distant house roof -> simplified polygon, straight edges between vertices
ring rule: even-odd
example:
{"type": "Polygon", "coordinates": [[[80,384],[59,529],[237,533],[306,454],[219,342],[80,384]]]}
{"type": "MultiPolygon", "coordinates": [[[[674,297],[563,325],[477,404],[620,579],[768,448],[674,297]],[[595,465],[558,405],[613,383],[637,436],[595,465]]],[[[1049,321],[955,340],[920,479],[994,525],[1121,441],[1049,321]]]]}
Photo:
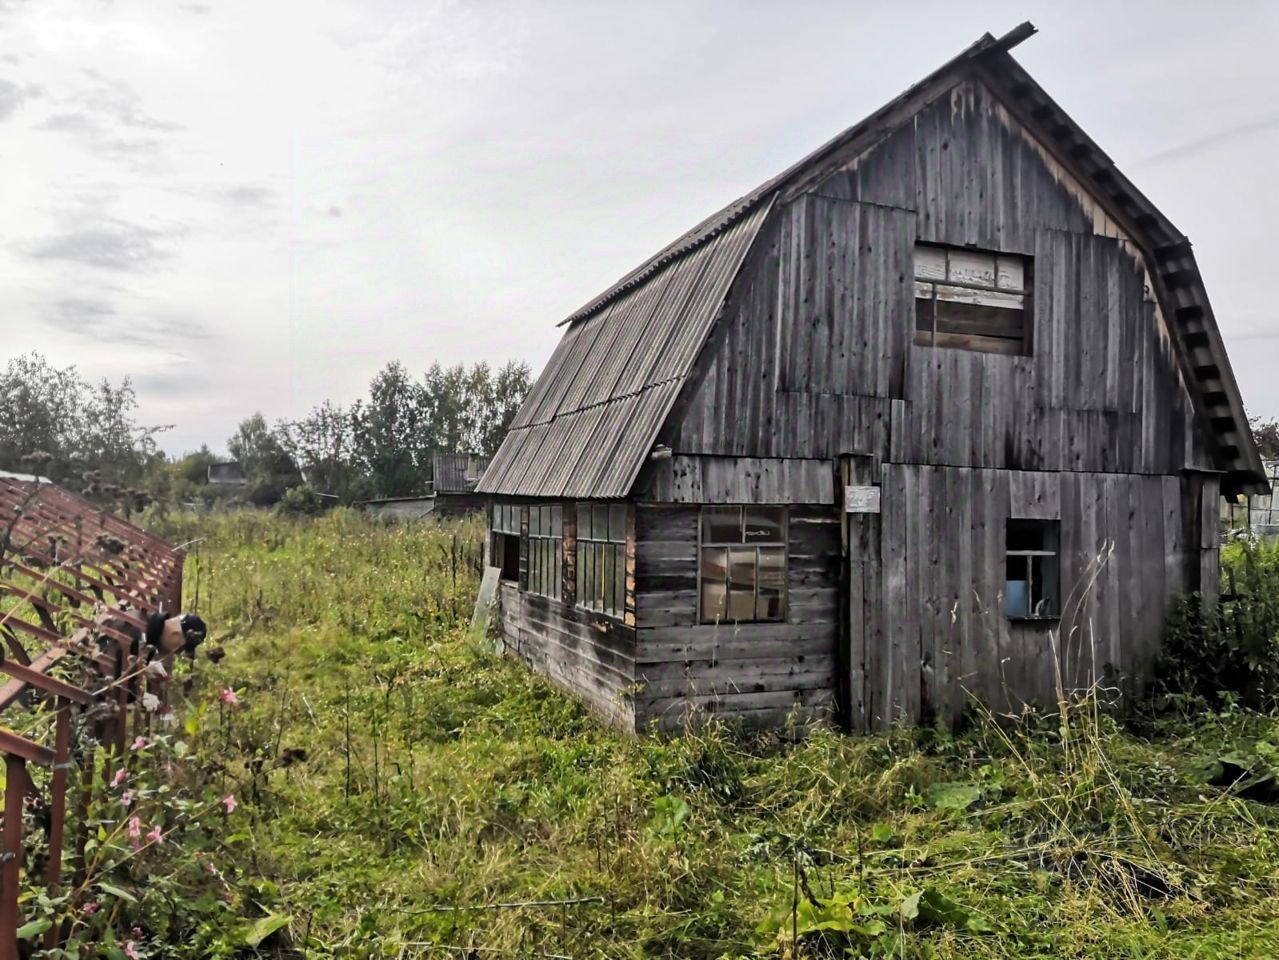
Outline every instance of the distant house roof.
{"type": "Polygon", "coordinates": [[[228,462],[209,464],[207,478],[210,484],[244,484],[248,482],[247,477],[238,461],[230,461],[228,462]]]}
{"type": "Polygon", "coordinates": [[[775,201],[788,199],[876,144],[913,116],[922,100],[948,88],[963,72],[975,73],[1018,116],[1045,138],[1046,146],[1105,202],[1141,244],[1175,337],[1197,413],[1214,442],[1214,457],[1229,483],[1245,489],[1268,488],[1231,368],[1188,240],[1133,185],[1006,51],[1035,32],[1028,22],[998,39],[988,34],[888,104],[775,177],[698,224],[564,320],[568,329],[520,410],[478,489],[484,493],[536,496],[623,497],[629,491],[698,356],[729,291],[775,201]]]}
{"type": "Polygon", "coordinates": [[[457,453],[455,454],[436,454],[432,456],[433,487],[434,493],[462,493],[475,491],[478,480],[484,475],[491,458],[475,453],[457,453]]]}

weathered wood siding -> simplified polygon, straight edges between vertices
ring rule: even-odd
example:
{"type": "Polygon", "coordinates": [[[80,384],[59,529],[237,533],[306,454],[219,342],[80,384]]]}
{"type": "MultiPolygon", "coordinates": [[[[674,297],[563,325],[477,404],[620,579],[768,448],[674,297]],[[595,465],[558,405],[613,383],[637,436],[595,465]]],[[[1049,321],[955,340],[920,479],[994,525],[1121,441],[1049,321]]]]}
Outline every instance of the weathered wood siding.
{"type": "Polygon", "coordinates": [[[515,583],[503,581],[498,590],[502,642],[506,652],[517,657],[567,691],[583,700],[595,713],[625,729],[634,729],[635,711],[630,695],[635,675],[635,629],[616,620],[576,608],[571,605],[522,591],[515,583]]]}
{"type": "Polygon", "coordinates": [[[869,453],[886,461],[1008,469],[1159,474],[1208,465],[1171,340],[1151,294],[1148,273],[1132,242],[978,83],[966,81],[848,167],[780,206],[765,229],[662,439],[679,455],[828,458],[844,453],[869,453]],[[1032,356],[1008,356],[914,345],[913,248],[918,239],[1033,256],[1032,356]]]}
{"type": "Polygon", "coordinates": [[[868,645],[852,672],[864,680],[865,725],[881,727],[900,720],[916,721],[935,715],[954,720],[972,695],[996,709],[1017,710],[1025,702],[1056,703],[1058,674],[1068,692],[1098,681],[1131,691],[1140,686],[1156,656],[1170,598],[1197,582],[1202,569],[1216,565],[1216,537],[1201,533],[1198,514],[1218,499],[1215,477],[1187,478],[1064,472],[1046,473],[886,464],[882,476],[882,595],[866,600],[883,608],[883,643],[868,645]],[[1062,617],[1058,621],[1010,621],[1004,613],[1005,525],[1008,518],[1058,519],[1060,532],[1062,617]]]}
{"type": "Polygon", "coordinates": [[[779,725],[794,713],[800,721],[829,714],[833,706],[839,598],[839,528],[832,508],[791,506],[788,514],[787,615],[784,622],[716,625],[698,623],[698,508],[641,504],[636,507],[636,674],[635,715],[638,728],[675,728],[706,713],[759,725],[779,725]]]}

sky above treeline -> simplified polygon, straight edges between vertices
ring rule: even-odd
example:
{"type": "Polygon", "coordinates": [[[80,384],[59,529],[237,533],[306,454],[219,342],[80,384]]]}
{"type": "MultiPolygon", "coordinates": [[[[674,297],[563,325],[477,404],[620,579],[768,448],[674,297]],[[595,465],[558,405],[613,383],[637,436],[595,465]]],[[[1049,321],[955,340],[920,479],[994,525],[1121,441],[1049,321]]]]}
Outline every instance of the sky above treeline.
{"type": "Polygon", "coordinates": [[[1274,160],[1279,154],[1279,3],[1129,3],[629,2],[334,0],[0,0],[0,360],[34,349],[93,378],[131,376],[145,422],[175,424],[162,444],[172,453],[225,441],[243,416],[297,417],[326,398],[350,403],[391,359],[419,372],[431,363],[524,360],[538,373],[558,339],[557,322],[677,235],[877,108],[987,31],[999,34],[1030,18],[1042,31],[1013,54],[1193,242],[1246,403],[1253,415],[1279,416],[1278,332],[1268,287],[1279,202],[1274,160]]]}

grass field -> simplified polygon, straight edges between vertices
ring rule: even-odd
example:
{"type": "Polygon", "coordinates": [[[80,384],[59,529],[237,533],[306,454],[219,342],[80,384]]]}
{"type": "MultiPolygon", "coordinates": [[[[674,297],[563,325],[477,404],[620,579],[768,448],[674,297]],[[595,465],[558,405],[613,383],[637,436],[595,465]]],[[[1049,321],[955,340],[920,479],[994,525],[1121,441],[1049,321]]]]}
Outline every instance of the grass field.
{"type": "Polygon", "coordinates": [[[259,514],[169,518],[157,529],[178,540],[202,538],[187,562],[187,604],[198,602],[226,659],[198,666],[208,688],[234,687],[242,703],[233,712],[206,705],[188,726],[193,742],[238,786],[242,813],[235,878],[259,909],[288,914],[287,943],[305,956],[820,957],[1271,957],[1279,953],[1279,819],[1276,808],[1207,784],[1214,761],[1228,753],[1256,770],[1279,743],[1279,720],[1239,711],[1162,721],[1140,737],[1083,703],[1062,716],[1014,722],[977,721],[963,734],[908,729],[855,739],[820,730],[797,744],[778,734],[754,738],[711,727],[678,739],[634,738],[612,733],[548,684],[465,640],[481,533],[477,524],[380,526],[340,511],[318,520],[291,522],[259,514]]]}

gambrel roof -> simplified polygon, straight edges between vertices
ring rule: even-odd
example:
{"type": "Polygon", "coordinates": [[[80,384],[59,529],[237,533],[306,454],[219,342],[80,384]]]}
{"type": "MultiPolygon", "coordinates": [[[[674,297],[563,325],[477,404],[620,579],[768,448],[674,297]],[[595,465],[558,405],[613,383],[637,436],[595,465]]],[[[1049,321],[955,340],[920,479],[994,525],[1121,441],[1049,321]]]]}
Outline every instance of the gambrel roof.
{"type": "Polygon", "coordinates": [[[1112,160],[1058,107],[1007,52],[1036,31],[1027,22],[999,39],[988,34],[885,106],[769,181],[707,218],[564,320],[568,328],[480,483],[479,492],[519,496],[611,498],[627,496],[711,331],[736,277],[775,202],[789,200],[878,143],[915,114],[922,103],[967,75],[979,78],[1023,125],[1035,131],[1054,158],[1094,194],[1100,204],[1140,245],[1170,327],[1203,431],[1212,439],[1214,460],[1231,490],[1267,490],[1261,462],[1208,298],[1187,238],[1117,170],[1112,160]]]}

